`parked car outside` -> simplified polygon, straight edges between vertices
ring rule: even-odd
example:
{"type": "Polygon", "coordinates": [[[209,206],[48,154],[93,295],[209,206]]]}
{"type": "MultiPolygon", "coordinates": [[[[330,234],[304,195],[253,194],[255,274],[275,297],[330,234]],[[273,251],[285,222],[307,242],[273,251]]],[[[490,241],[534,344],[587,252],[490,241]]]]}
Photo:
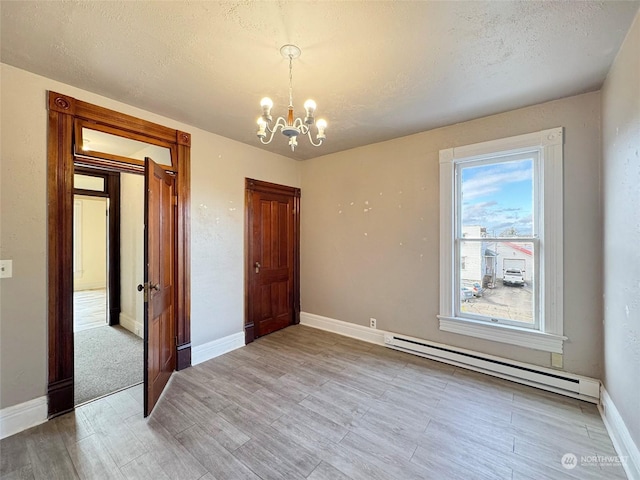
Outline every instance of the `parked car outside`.
{"type": "Polygon", "coordinates": [[[480,283],[476,282],[477,283],[474,283],[470,289],[475,297],[481,297],[484,291],[480,283]]]}
{"type": "Polygon", "coordinates": [[[460,299],[462,302],[467,301],[473,298],[474,298],[474,296],[473,292],[470,288],[466,287],[461,287],[460,291],[461,291],[460,295],[460,299]]]}
{"type": "Polygon", "coordinates": [[[524,286],[524,276],[522,271],[518,269],[509,269],[504,272],[503,283],[505,285],[511,285],[524,286]]]}

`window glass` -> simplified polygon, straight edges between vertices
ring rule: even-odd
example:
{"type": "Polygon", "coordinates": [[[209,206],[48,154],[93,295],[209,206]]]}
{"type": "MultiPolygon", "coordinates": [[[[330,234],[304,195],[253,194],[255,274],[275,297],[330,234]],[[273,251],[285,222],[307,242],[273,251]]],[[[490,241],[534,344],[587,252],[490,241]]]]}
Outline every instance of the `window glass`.
{"type": "Polygon", "coordinates": [[[91,175],[74,174],[74,188],[78,189],[105,192],[105,181],[103,177],[89,176],[91,175]]]}
{"type": "Polygon", "coordinates": [[[460,164],[461,184],[461,220],[463,233],[477,234],[476,227],[480,227],[482,235],[496,237],[511,237],[524,235],[533,236],[533,193],[534,159],[530,154],[529,158],[509,157],[467,166],[460,164]]]}
{"type": "Polygon", "coordinates": [[[487,321],[535,328],[539,324],[536,312],[536,281],[535,277],[537,217],[535,206],[535,181],[537,153],[530,153],[491,157],[459,162],[456,166],[458,181],[458,187],[455,201],[459,219],[456,230],[456,254],[459,266],[456,277],[458,295],[457,312],[458,316],[487,321]]]}
{"type": "Polygon", "coordinates": [[[461,291],[459,302],[460,315],[502,323],[515,323],[519,322],[532,327],[536,325],[534,294],[535,293],[534,246],[532,242],[483,240],[485,241],[460,241],[460,252],[465,257],[464,266],[460,268],[458,279],[461,291]]]}
{"type": "Polygon", "coordinates": [[[157,164],[168,166],[172,166],[171,157],[171,152],[169,148],[157,145],[147,143],[83,127],[82,130],[82,151],[89,153],[93,152],[110,154],[142,161],[147,157],[151,158],[157,164]]]}

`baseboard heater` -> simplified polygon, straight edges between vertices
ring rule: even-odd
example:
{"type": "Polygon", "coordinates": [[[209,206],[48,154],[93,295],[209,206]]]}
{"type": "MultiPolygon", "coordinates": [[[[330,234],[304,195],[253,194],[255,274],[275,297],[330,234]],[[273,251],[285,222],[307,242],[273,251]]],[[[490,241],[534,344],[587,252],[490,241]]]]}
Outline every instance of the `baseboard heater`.
{"type": "Polygon", "coordinates": [[[546,368],[471,351],[452,347],[409,337],[393,334],[385,334],[384,340],[387,347],[453,365],[557,393],[595,403],[599,403],[600,382],[595,379],[546,368]]]}

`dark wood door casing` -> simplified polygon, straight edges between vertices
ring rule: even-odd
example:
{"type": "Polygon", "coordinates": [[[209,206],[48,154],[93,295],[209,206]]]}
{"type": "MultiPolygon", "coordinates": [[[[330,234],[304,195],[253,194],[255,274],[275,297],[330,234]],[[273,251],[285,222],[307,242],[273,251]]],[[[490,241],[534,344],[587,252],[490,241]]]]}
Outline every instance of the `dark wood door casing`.
{"type": "Polygon", "coordinates": [[[299,282],[299,249],[300,189],[246,178],[246,233],[245,342],[250,343],[256,338],[289,325],[299,323],[300,311],[299,282]]]}
{"type": "Polygon", "coordinates": [[[48,91],[47,179],[48,215],[47,229],[48,233],[48,362],[48,413],[50,418],[74,409],[73,320],[73,176],[76,166],[89,166],[109,171],[132,172],[142,174],[144,170],[139,161],[128,162],[88,157],[84,155],[74,156],[74,126],[77,121],[93,123],[117,129],[122,136],[134,138],[144,137],[149,143],[172,144],[172,166],[160,168],[175,172],[177,195],[176,220],[176,259],[175,304],[176,366],[178,371],[191,365],[190,318],[190,134],[101,107],[59,93],[48,91]]]}

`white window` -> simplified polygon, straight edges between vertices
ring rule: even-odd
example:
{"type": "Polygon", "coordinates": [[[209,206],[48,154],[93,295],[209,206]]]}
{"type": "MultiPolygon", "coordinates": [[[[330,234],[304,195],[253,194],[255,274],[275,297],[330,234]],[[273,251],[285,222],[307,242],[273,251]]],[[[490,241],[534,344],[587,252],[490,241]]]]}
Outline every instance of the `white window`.
{"type": "Polygon", "coordinates": [[[441,261],[440,330],[562,354],[563,339],[562,264],[562,127],[530,134],[440,151],[441,239],[441,261]]]}

